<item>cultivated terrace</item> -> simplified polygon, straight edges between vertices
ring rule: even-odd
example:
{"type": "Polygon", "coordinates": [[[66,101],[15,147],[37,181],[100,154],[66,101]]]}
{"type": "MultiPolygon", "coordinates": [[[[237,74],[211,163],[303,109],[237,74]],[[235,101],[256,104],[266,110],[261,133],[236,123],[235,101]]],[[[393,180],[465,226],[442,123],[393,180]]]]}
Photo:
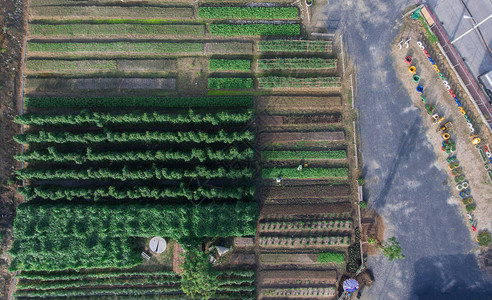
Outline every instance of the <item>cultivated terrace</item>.
{"type": "Polygon", "coordinates": [[[114,0],[30,0],[28,38],[24,64],[23,113],[14,119],[24,130],[13,138],[24,150],[15,157],[23,167],[16,173],[23,202],[17,207],[10,269],[16,272],[13,293],[17,299],[81,298],[88,299],[272,299],[277,298],[333,299],[338,296],[338,285],[344,274],[355,273],[360,264],[359,221],[355,204],[358,172],[355,168],[352,123],[355,117],[349,108],[348,86],[341,77],[341,63],[331,40],[311,39],[305,20],[306,3],[276,0],[251,4],[247,1],[136,0],[128,3],[114,0]],[[161,253],[150,248],[149,241],[156,236],[164,238],[168,247],[161,253]]]}

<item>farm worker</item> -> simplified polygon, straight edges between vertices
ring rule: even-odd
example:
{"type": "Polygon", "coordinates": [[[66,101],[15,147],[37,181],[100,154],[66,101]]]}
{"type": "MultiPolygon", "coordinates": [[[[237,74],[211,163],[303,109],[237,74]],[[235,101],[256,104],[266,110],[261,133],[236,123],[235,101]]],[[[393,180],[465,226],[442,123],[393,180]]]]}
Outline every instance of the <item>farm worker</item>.
{"type": "Polygon", "coordinates": [[[298,166],[297,170],[300,171],[302,170],[303,166],[302,164],[298,166]]]}
{"type": "Polygon", "coordinates": [[[276,178],[276,182],[279,183],[281,182],[282,178],[280,176],[276,178]]]}
{"type": "Polygon", "coordinates": [[[476,232],[477,230],[475,226],[472,226],[473,231],[476,232]]]}

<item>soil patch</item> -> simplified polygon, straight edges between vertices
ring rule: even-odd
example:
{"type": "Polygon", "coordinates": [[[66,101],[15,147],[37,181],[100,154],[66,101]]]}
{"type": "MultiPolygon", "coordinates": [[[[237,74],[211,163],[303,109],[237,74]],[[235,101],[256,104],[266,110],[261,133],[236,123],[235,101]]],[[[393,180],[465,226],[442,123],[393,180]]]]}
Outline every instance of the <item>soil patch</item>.
{"type": "Polygon", "coordinates": [[[308,205],[264,205],[261,209],[260,218],[264,218],[276,216],[289,215],[289,216],[296,215],[303,216],[324,215],[328,215],[338,213],[350,212],[352,209],[352,205],[348,202],[343,203],[328,204],[308,205]]]}
{"type": "Polygon", "coordinates": [[[335,285],[337,281],[337,272],[334,270],[268,270],[259,272],[259,280],[263,286],[303,285],[335,285]]]}
{"type": "Polygon", "coordinates": [[[262,144],[286,144],[292,142],[297,142],[304,141],[311,142],[334,141],[341,141],[345,140],[345,134],[343,131],[329,132],[270,132],[260,133],[259,138],[259,143],[262,144]]]}
{"type": "Polygon", "coordinates": [[[312,265],[317,264],[317,254],[303,254],[291,253],[287,254],[275,253],[264,253],[259,255],[259,260],[261,264],[270,265],[288,265],[292,264],[298,265],[296,264],[303,265],[312,265]]]}
{"type": "Polygon", "coordinates": [[[350,195],[351,190],[349,185],[307,185],[305,186],[269,186],[261,187],[258,193],[260,197],[266,200],[269,199],[322,199],[330,197],[344,197],[350,195]]]}
{"type": "Polygon", "coordinates": [[[308,97],[298,96],[272,96],[268,97],[258,97],[257,104],[257,108],[259,112],[265,111],[272,112],[293,112],[297,113],[304,112],[318,112],[331,111],[339,108],[342,104],[341,97],[335,96],[308,97]]]}
{"type": "Polygon", "coordinates": [[[342,116],[339,114],[332,114],[310,115],[289,115],[285,116],[275,115],[262,115],[258,116],[258,121],[261,126],[274,126],[293,125],[318,124],[329,124],[340,123],[342,120],[342,116]]]}

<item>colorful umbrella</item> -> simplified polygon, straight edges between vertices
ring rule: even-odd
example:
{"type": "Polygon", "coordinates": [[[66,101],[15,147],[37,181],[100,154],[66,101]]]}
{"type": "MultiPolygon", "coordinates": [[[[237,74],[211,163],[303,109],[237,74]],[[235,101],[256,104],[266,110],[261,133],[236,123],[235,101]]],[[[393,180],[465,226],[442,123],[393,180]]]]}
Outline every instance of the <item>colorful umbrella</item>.
{"type": "Polygon", "coordinates": [[[359,287],[359,286],[358,282],[354,279],[348,279],[344,281],[343,286],[344,291],[351,293],[356,291],[359,287]]]}

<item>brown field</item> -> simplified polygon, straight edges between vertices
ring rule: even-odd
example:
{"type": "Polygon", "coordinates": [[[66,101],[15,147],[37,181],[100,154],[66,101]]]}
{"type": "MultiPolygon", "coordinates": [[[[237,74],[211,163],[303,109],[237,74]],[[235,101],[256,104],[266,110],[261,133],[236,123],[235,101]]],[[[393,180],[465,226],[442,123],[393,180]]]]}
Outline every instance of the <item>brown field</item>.
{"type": "Polygon", "coordinates": [[[253,43],[249,42],[211,42],[205,44],[204,51],[205,55],[226,54],[246,54],[250,55],[253,54],[253,43]]]}
{"type": "Polygon", "coordinates": [[[336,284],[337,280],[337,274],[336,270],[266,270],[258,273],[258,280],[262,282],[262,285],[267,286],[273,286],[294,285],[298,284],[303,285],[307,285],[311,284],[318,285],[332,285],[336,284]]]}
{"type": "Polygon", "coordinates": [[[25,92],[48,92],[65,91],[63,92],[72,91],[99,90],[143,90],[147,89],[158,90],[170,90],[175,89],[176,78],[75,78],[28,78],[26,81],[25,92]]]}
{"type": "Polygon", "coordinates": [[[297,265],[312,265],[317,264],[317,254],[291,253],[285,254],[287,253],[263,253],[259,255],[259,263],[267,265],[289,265],[293,264],[297,265]]]}
{"type": "Polygon", "coordinates": [[[270,96],[266,97],[258,97],[257,108],[259,112],[265,111],[272,112],[292,112],[296,113],[305,112],[322,112],[331,111],[338,108],[342,105],[341,97],[337,96],[320,96],[316,97],[294,96],[270,96]]]}
{"type": "Polygon", "coordinates": [[[334,124],[342,122],[342,116],[339,114],[322,114],[320,115],[261,115],[257,117],[258,122],[260,126],[272,126],[295,125],[318,124],[334,124]]]}
{"type": "Polygon", "coordinates": [[[337,141],[343,141],[345,138],[345,133],[342,131],[330,132],[332,131],[324,132],[265,132],[259,134],[259,144],[285,144],[293,142],[314,142],[337,141]]]}

